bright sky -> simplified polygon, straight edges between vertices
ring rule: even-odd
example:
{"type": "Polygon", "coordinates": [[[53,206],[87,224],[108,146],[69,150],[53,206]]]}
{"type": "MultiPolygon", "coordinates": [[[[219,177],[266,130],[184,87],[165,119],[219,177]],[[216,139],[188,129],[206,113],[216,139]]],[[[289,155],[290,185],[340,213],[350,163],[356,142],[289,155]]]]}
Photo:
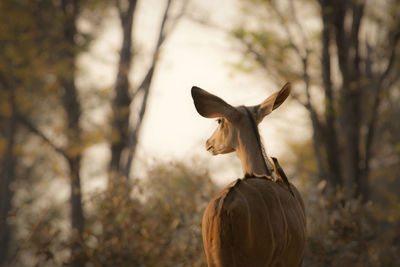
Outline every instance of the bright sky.
{"type": "MultiPolygon", "coordinates": [[[[196,85],[221,97],[233,105],[253,105],[261,102],[278,88],[274,88],[261,77],[236,71],[232,66],[240,57],[226,31],[217,28],[205,26],[184,17],[164,45],[158,67],[153,80],[148,107],[141,135],[137,163],[138,167],[149,163],[149,159],[166,161],[174,159],[187,161],[195,157],[207,163],[213,178],[222,183],[242,176],[240,165],[234,154],[212,157],[204,148],[206,140],[217,126],[215,121],[201,117],[195,110],[190,93],[191,86],[196,85]]],[[[295,102],[289,100],[264,120],[260,127],[268,155],[284,157],[284,153],[288,153],[286,142],[290,140],[300,140],[309,135],[306,114],[295,102]]],[[[115,77],[118,51],[121,41],[118,17],[114,15],[106,19],[106,27],[99,39],[92,47],[92,56],[87,55],[82,58],[82,65],[89,69],[84,73],[97,81],[99,87],[112,88],[115,77]]],[[[158,30],[165,1],[155,0],[140,1],[136,11],[135,32],[140,53],[134,64],[135,70],[131,79],[136,82],[141,79],[133,75],[142,74],[146,69],[146,55],[151,53],[158,30]]],[[[240,15],[239,0],[192,0],[191,11],[195,10],[200,14],[205,14],[207,19],[223,28],[229,29],[239,22],[236,18],[240,15]]],[[[89,157],[101,153],[107,153],[107,147],[100,145],[88,150],[89,157]]],[[[103,109],[95,113],[94,120],[103,121],[107,111],[103,109]]],[[[86,169],[87,173],[95,171],[86,169]]],[[[106,158],[103,165],[107,164],[106,158]]]]}

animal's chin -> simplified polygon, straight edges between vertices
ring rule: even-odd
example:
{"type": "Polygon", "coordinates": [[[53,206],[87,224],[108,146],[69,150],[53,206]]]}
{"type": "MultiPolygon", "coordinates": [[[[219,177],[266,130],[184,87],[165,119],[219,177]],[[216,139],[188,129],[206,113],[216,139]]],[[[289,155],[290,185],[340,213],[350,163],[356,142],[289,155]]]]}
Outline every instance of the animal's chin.
{"type": "Polygon", "coordinates": [[[215,155],[219,154],[217,151],[213,150],[208,150],[211,155],[215,155]]]}
{"type": "Polygon", "coordinates": [[[234,151],[235,150],[218,150],[213,147],[209,147],[208,149],[207,147],[207,150],[211,155],[216,156],[214,155],[225,154],[230,153],[234,151]]]}
{"type": "Polygon", "coordinates": [[[215,155],[216,155],[215,149],[213,147],[209,147],[206,149],[210,154],[215,155]]]}
{"type": "Polygon", "coordinates": [[[215,155],[219,154],[217,150],[212,146],[208,146],[210,147],[207,147],[207,151],[212,155],[215,155]]]}

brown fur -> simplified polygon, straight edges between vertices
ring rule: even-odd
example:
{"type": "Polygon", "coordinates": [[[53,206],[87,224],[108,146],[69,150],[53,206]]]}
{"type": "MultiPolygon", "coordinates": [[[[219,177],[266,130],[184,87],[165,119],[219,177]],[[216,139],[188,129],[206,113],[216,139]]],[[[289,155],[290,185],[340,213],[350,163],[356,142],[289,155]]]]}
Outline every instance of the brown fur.
{"type": "Polygon", "coordinates": [[[227,186],[210,201],[203,215],[202,230],[204,247],[209,267],[236,267],[281,266],[295,267],[301,266],[306,238],[306,222],[304,205],[300,195],[296,188],[290,184],[278,162],[274,159],[274,164],[270,162],[262,145],[257,126],[264,118],[283,103],[290,93],[290,86],[288,82],[282,89],[274,93],[259,105],[250,107],[241,106],[233,107],[221,99],[197,87],[192,87],[192,95],[197,111],[203,116],[210,118],[219,118],[219,126],[206,143],[206,149],[214,155],[228,153],[235,151],[241,162],[245,178],[236,180],[227,186]]]}
{"type": "Polygon", "coordinates": [[[277,158],[273,157],[271,157],[273,161],[274,165],[274,171],[277,175],[287,186],[291,194],[294,196],[294,194],[291,188],[291,186],[286,175],[284,171],[280,165],[277,158]]]}
{"type": "Polygon", "coordinates": [[[282,183],[277,183],[264,178],[248,178],[241,180],[239,179],[227,186],[212,199],[205,210],[202,223],[203,241],[209,267],[241,267],[264,266],[301,266],[306,236],[305,223],[305,213],[303,201],[294,186],[295,197],[291,196],[286,186],[282,183]]]}

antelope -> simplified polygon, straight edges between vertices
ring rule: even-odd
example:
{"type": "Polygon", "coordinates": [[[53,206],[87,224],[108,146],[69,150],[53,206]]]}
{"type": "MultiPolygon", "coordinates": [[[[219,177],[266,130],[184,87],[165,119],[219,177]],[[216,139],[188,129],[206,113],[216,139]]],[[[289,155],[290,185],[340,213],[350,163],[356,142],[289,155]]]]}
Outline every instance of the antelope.
{"type": "Polygon", "coordinates": [[[285,183],[286,176],[276,159],[272,162],[267,158],[258,130],[258,124],[269,114],[283,103],[289,95],[291,87],[289,82],[278,91],[273,94],[260,104],[255,106],[232,106],[220,98],[196,86],[192,87],[191,92],[197,112],[202,116],[208,118],[217,118],[218,126],[216,130],[206,142],[206,150],[213,155],[230,153],[235,151],[241,162],[244,178],[235,180],[229,184],[210,201],[204,212],[202,220],[202,233],[204,249],[209,267],[231,267],[286,266],[290,267],[302,265],[306,236],[306,223],[304,203],[298,191],[293,184],[285,183]]]}

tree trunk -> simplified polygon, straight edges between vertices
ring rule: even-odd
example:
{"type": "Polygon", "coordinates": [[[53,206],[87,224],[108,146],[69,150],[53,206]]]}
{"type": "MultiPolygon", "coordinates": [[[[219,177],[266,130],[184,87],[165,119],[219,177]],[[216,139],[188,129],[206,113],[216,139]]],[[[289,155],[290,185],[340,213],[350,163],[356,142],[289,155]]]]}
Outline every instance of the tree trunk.
{"type": "MultiPolygon", "coordinates": [[[[359,31],[362,14],[362,6],[357,5],[355,6],[346,2],[342,2],[335,5],[336,9],[334,22],[336,37],[336,42],[338,50],[339,68],[343,79],[340,100],[340,106],[342,107],[341,120],[342,131],[344,142],[344,176],[348,184],[355,184],[355,195],[360,194],[361,179],[360,152],[360,131],[362,118],[362,114],[360,108],[360,104],[362,92],[360,83],[361,79],[359,49],[359,31]],[[346,14],[352,14],[351,28],[346,26],[344,22],[346,14]]],[[[365,199],[367,196],[363,196],[365,199]]]]}
{"type": "MultiPolygon", "coordinates": [[[[355,197],[361,197],[365,202],[369,197],[369,185],[370,161],[373,156],[373,144],[376,139],[375,133],[379,123],[379,110],[384,89],[390,90],[400,78],[397,60],[400,52],[398,43],[400,38],[398,14],[394,12],[385,13],[385,18],[379,16],[371,20],[370,14],[365,14],[365,5],[370,2],[363,0],[358,1],[336,0],[317,0],[320,6],[320,14],[322,23],[320,72],[325,99],[324,110],[314,109],[311,104],[307,81],[315,72],[308,73],[306,64],[310,54],[315,49],[306,41],[312,41],[302,28],[303,23],[298,20],[293,0],[288,0],[280,7],[276,1],[264,1],[255,3],[253,7],[261,9],[266,6],[277,16],[282,27],[280,29],[285,35],[285,42],[275,41],[273,37],[275,33],[271,32],[271,41],[265,41],[265,31],[269,25],[260,26],[260,36],[252,29],[238,27],[233,35],[243,42],[246,55],[270,72],[269,66],[275,66],[278,71],[274,71],[282,78],[289,79],[295,75],[304,78],[306,85],[306,102],[299,100],[308,110],[312,122],[314,143],[314,152],[316,157],[319,176],[328,180],[329,187],[345,186],[353,192],[355,197]],[[282,55],[288,46],[303,62],[302,72],[282,62],[282,58],[276,49],[282,45],[282,55]],[[363,26],[373,27],[374,31],[370,32],[367,28],[360,30],[363,26]],[[289,9],[282,12],[280,8],[287,8],[289,3],[289,9]],[[267,65],[266,58],[271,63],[267,65]],[[297,35],[294,39],[294,31],[297,35]]],[[[383,10],[389,10],[395,3],[391,0],[383,10]]],[[[277,41],[281,38],[282,34],[276,34],[277,41]]]]}
{"type": "MultiPolygon", "coordinates": [[[[126,177],[129,177],[130,175],[132,165],[132,161],[135,155],[139,136],[142,124],[146,110],[152,81],[154,73],[156,69],[160,52],[161,47],[167,36],[166,24],[168,17],[169,10],[171,6],[172,0],[168,0],[163,14],[163,18],[161,24],[156,45],[154,51],[151,65],[147,73],[137,91],[143,91],[143,98],[141,104],[140,110],[138,116],[135,126],[130,132],[128,141],[129,149],[128,157],[126,162],[125,171],[126,177]]],[[[171,31],[176,24],[171,27],[171,31]]]]}
{"type": "Polygon", "coordinates": [[[321,180],[327,179],[326,169],[324,165],[324,162],[322,153],[321,149],[323,144],[322,135],[323,137],[322,129],[319,121],[317,115],[314,110],[309,110],[310,115],[310,119],[312,123],[313,131],[313,149],[317,164],[317,171],[318,179],[321,180]]]}
{"type": "Polygon", "coordinates": [[[147,105],[148,97],[150,92],[150,88],[156,62],[154,61],[144,80],[142,89],[144,90],[144,93],[142,101],[141,106],[136,123],[134,129],[131,130],[129,134],[129,151],[126,165],[125,170],[126,177],[130,177],[131,168],[133,159],[136,153],[137,143],[138,145],[138,139],[141,128],[145,113],[147,105]]]}
{"type": "Polygon", "coordinates": [[[350,89],[346,88],[343,94],[342,99],[343,114],[342,119],[342,130],[344,141],[344,176],[346,180],[349,184],[355,183],[357,189],[360,185],[360,168],[359,164],[360,160],[359,149],[360,142],[359,135],[360,126],[359,105],[359,99],[358,92],[352,92],[352,90],[358,90],[356,89],[350,89]]]}
{"type": "Polygon", "coordinates": [[[321,10],[323,26],[322,35],[322,56],[321,60],[322,70],[322,78],[324,87],[325,99],[325,118],[324,141],[324,145],[326,152],[328,171],[328,181],[330,181],[331,185],[335,190],[337,186],[341,186],[343,185],[341,168],[339,156],[337,135],[336,128],[336,121],[335,112],[333,104],[334,103],[333,92],[331,77],[331,66],[330,43],[331,36],[330,23],[330,16],[329,9],[324,8],[321,10]]]}
{"type": "Polygon", "coordinates": [[[15,171],[16,161],[15,157],[14,150],[16,131],[16,124],[14,100],[14,96],[12,90],[10,93],[10,101],[12,108],[12,112],[11,117],[7,118],[6,139],[7,145],[5,153],[1,163],[2,163],[0,174],[0,242],[0,265],[4,264],[6,260],[10,235],[10,230],[8,226],[7,220],[11,206],[12,192],[10,188],[10,185],[15,175],[15,171]]]}
{"type": "Polygon", "coordinates": [[[361,20],[363,13],[363,4],[356,3],[352,3],[342,0],[336,1],[320,0],[323,24],[322,41],[322,70],[326,102],[325,114],[326,122],[325,144],[327,152],[327,157],[330,175],[337,177],[337,184],[355,185],[358,193],[361,184],[360,153],[360,132],[362,117],[360,105],[362,91],[360,87],[361,76],[360,67],[359,42],[359,32],[361,20]],[[337,50],[337,55],[340,73],[343,81],[339,87],[339,110],[335,113],[333,105],[333,92],[332,88],[329,50],[331,34],[331,30],[337,50]],[[339,114],[340,128],[344,146],[342,151],[343,155],[342,162],[339,157],[338,145],[336,130],[336,122],[335,114],[339,114]],[[350,23],[345,23],[345,19],[351,15],[350,23]],[[341,161],[343,164],[343,170],[341,171],[341,161]],[[342,174],[345,181],[342,181],[342,174]]]}
{"type": "MultiPolygon", "coordinates": [[[[373,89],[373,105],[371,110],[371,114],[368,121],[367,126],[367,132],[364,145],[364,155],[362,167],[362,171],[361,176],[362,182],[359,193],[367,197],[365,200],[369,198],[369,185],[370,161],[373,156],[372,150],[372,146],[374,141],[378,118],[378,111],[382,98],[383,87],[387,88],[390,87],[390,83],[398,79],[398,77],[393,80],[388,82],[387,80],[395,64],[397,51],[396,48],[398,44],[400,37],[400,33],[396,32],[393,37],[390,44],[391,51],[390,49],[387,65],[378,78],[373,74],[370,66],[368,66],[369,70],[366,74],[369,80],[373,81],[371,85],[373,89]]],[[[370,62],[366,63],[370,64],[370,62]]]]}
{"type": "Polygon", "coordinates": [[[71,212],[72,241],[71,250],[71,266],[84,266],[84,251],[81,244],[83,241],[83,234],[85,222],[83,214],[81,192],[80,173],[80,156],[78,156],[73,158],[69,159],[70,177],[70,182],[71,190],[70,194],[71,212]]]}
{"type": "Polygon", "coordinates": [[[84,241],[82,236],[85,223],[82,206],[80,172],[80,164],[82,152],[81,135],[81,130],[79,124],[81,113],[81,109],[76,87],[75,86],[75,80],[73,76],[69,80],[63,82],[64,86],[63,104],[67,117],[67,131],[68,143],[66,151],[66,155],[70,171],[71,194],[70,192],[71,200],[71,225],[73,234],[72,247],[72,266],[83,266],[84,264],[81,260],[82,247],[79,243],[84,241]]]}
{"type": "Polygon", "coordinates": [[[109,169],[109,186],[112,186],[116,179],[123,177],[121,162],[123,150],[128,147],[128,136],[130,112],[131,97],[129,93],[130,88],[129,77],[129,72],[131,68],[132,56],[132,33],[134,12],[136,7],[136,0],[130,0],[129,5],[126,11],[121,10],[121,7],[119,6],[121,25],[123,32],[122,47],[121,47],[119,63],[115,89],[115,96],[112,105],[113,115],[112,122],[111,145],[111,159],[109,169]]]}
{"type": "Polygon", "coordinates": [[[111,148],[110,179],[112,180],[118,177],[122,177],[129,178],[133,159],[135,155],[136,150],[141,127],[146,110],[152,79],[156,68],[161,47],[167,35],[165,28],[169,10],[172,0],[168,0],[165,8],[161,25],[150,68],[148,70],[142,82],[134,94],[135,98],[139,92],[143,92],[143,97],[140,103],[140,109],[134,127],[129,131],[130,110],[130,106],[132,99],[129,94],[129,86],[128,73],[130,68],[131,62],[132,28],[132,24],[136,1],[130,1],[128,10],[124,13],[119,6],[121,22],[123,30],[123,43],[120,55],[120,61],[115,90],[116,90],[116,95],[114,99],[113,106],[112,141],[111,148]],[[126,150],[127,154],[126,159],[122,160],[122,153],[126,150]]]}
{"type": "Polygon", "coordinates": [[[59,80],[62,86],[62,90],[61,98],[67,119],[67,142],[66,155],[70,169],[71,197],[71,220],[72,234],[71,261],[71,265],[75,267],[84,266],[84,260],[82,257],[83,249],[80,243],[83,242],[83,232],[85,223],[82,206],[80,172],[80,162],[82,154],[82,150],[81,129],[79,124],[81,116],[81,107],[75,82],[76,68],[75,62],[77,51],[77,46],[75,42],[75,36],[77,32],[76,25],[79,12],[79,0],[69,1],[62,1],[64,15],[65,13],[64,34],[67,45],[62,57],[68,65],[68,70],[58,76],[59,80]]]}

